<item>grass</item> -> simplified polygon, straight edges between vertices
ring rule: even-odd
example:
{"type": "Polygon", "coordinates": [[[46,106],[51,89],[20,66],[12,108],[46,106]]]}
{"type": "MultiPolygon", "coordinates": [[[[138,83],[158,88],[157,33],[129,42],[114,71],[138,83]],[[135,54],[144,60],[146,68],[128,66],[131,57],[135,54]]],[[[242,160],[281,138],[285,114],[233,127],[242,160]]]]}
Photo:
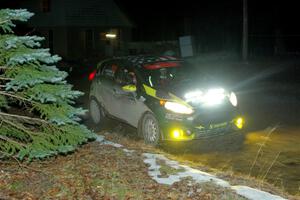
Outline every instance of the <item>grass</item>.
{"type": "Polygon", "coordinates": [[[24,182],[20,181],[16,181],[16,182],[11,183],[9,186],[10,189],[16,192],[22,190],[20,189],[24,188],[24,182]]]}
{"type": "Polygon", "coordinates": [[[130,190],[132,189],[125,184],[120,181],[120,175],[116,172],[114,172],[114,173],[116,177],[111,179],[95,179],[91,182],[91,186],[97,188],[100,192],[102,196],[108,196],[115,197],[118,199],[125,199],[130,197],[134,197],[138,199],[142,199],[142,195],[140,191],[130,190]]]}
{"type": "MultiPolygon", "coordinates": [[[[0,171],[0,198],[4,197],[20,199],[33,199],[37,198],[44,199],[135,199],[234,199],[244,199],[231,190],[217,186],[213,183],[197,184],[190,179],[186,178],[170,186],[158,184],[148,176],[148,168],[143,161],[142,153],[147,152],[155,152],[157,153],[155,149],[142,145],[142,142],[136,141],[130,143],[129,138],[117,136],[118,142],[124,145],[129,149],[137,150],[129,156],[121,149],[112,147],[107,145],[100,145],[96,142],[85,145],[75,153],[67,156],[59,156],[46,161],[33,162],[27,167],[21,168],[18,163],[12,161],[5,163],[0,163],[0,168],[3,172],[0,171]],[[17,189],[22,187],[22,191],[17,189]],[[7,186],[12,185],[12,187],[7,186]]],[[[176,169],[168,165],[164,160],[158,159],[157,164],[161,165],[160,172],[164,177],[183,172],[183,168],[176,169]]],[[[245,185],[251,185],[249,180],[243,179],[245,185]]],[[[235,177],[231,174],[229,178],[231,182],[235,177]]]]}
{"type": "MultiPolygon", "coordinates": [[[[143,156],[138,153],[134,153],[128,156],[120,149],[94,142],[90,144],[86,145],[74,154],[53,158],[44,162],[34,162],[29,164],[30,168],[20,168],[17,162],[0,163],[0,167],[3,172],[0,173],[0,198],[14,199],[112,199],[192,199],[213,199],[209,197],[215,197],[214,199],[223,199],[218,196],[235,196],[237,200],[239,196],[230,191],[226,190],[214,193],[213,185],[211,188],[203,189],[201,185],[189,185],[189,182],[183,180],[170,186],[158,184],[148,176],[148,169],[146,165],[143,161],[143,156]]],[[[157,161],[162,166],[161,169],[162,174],[169,175],[178,173],[183,170],[170,167],[163,161],[157,161]]]]}

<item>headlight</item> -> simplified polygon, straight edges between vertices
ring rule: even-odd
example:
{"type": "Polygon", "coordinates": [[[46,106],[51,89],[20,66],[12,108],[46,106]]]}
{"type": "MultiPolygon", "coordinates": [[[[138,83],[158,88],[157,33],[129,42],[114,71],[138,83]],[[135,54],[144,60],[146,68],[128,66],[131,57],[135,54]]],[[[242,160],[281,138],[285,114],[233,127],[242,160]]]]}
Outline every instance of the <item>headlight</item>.
{"type": "Polygon", "coordinates": [[[204,96],[203,100],[205,104],[206,105],[210,106],[215,105],[222,103],[224,98],[225,98],[225,90],[222,88],[218,89],[212,89],[208,90],[206,94],[204,96]]]}
{"type": "Polygon", "coordinates": [[[164,105],[164,106],[166,109],[176,113],[185,114],[191,114],[193,113],[193,109],[192,109],[185,105],[179,103],[173,102],[166,102],[164,105]]]}
{"type": "Polygon", "coordinates": [[[202,103],[203,105],[210,106],[216,105],[222,103],[226,95],[225,94],[225,90],[222,88],[217,88],[215,89],[210,89],[206,92],[205,93],[201,91],[196,91],[190,92],[185,95],[185,98],[187,102],[202,103]]]}
{"type": "Polygon", "coordinates": [[[231,92],[230,97],[229,95],[229,99],[232,105],[236,107],[238,103],[237,100],[237,98],[234,92],[231,92]]]}
{"type": "Polygon", "coordinates": [[[184,97],[186,98],[184,99],[190,100],[191,100],[191,101],[199,98],[202,97],[203,93],[202,91],[198,90],[197,91],[193,91],[188,93],[186,93],[184,97]]]}

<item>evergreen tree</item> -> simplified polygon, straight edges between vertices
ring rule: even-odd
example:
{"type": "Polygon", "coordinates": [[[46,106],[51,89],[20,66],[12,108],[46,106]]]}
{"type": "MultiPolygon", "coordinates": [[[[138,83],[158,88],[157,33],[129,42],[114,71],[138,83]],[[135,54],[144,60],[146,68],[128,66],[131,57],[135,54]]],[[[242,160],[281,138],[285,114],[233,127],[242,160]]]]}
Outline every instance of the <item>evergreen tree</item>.
{"type": "Polygon", "coordinates": [[[14,21],[27,21],[33,14],[24,9],[10,10],[12,9],[4,9],[0,11],[0,158],[11,157],[12,156],[21,160],[26,158],[30,160],[34,158],[42,158],[61,153],[66,153],[72,151],[81,144],[89,140],[94,138],[94,134],[88,130],[85,126],[78,124],[79,120],[78,115],[85,111],[80,108],[72,107],[73,101],[83,93],[72,90],[72,86],[65,81],[67,73],[56,69],[55,64],[61,59],[59,56],[50,54],[48,49],[40,48],[40,43],[44,38],[36,36],[16,36],[12,30],[15,26],[14,21]]]}

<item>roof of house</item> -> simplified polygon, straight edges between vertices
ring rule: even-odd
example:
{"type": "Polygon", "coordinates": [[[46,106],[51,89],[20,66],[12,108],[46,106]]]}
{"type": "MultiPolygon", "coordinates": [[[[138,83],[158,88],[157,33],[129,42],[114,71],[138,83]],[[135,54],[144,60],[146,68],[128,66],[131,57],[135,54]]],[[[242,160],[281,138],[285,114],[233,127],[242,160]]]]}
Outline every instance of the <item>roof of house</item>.
{"type": "Polygon", "coordinates": [[[50,12],[42,12],[42,0],[26,0],[28,1],[23,1],[22,6],[30,11],[35,13],[35,15],[29,22],[31,25],[39,27],[71,26],[90,27],[132,27],[133,25],[131,21],[127,17],[120,9],[113,0],[50,0],[50,12]]]}

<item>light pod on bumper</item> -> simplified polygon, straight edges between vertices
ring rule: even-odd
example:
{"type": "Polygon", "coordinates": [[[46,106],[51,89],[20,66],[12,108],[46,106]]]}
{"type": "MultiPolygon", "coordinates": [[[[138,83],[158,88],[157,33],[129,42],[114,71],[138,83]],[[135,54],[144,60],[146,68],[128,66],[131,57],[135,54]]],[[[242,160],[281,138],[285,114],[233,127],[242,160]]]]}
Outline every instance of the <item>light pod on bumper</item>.
{"type": "Polygon", "coordinates": [[[244,125],[244,123],[245,123],[243,118],[242,117],[238,117],[235,121],[234,123],[235,125],[238,129],[242,129],[244,125]]]}

